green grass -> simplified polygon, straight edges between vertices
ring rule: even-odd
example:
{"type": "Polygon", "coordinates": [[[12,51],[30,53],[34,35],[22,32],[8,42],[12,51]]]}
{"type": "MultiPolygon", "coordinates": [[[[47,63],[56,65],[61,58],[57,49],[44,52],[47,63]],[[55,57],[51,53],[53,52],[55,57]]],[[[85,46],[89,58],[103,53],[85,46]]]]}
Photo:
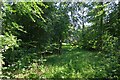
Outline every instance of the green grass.
{"type": "Polygon", "coordinates": [[[93,78],[97,77],[101,78],[104,77],[108,77],[108,71],[106,70],[110,70],[113,71],[111,70],[112,66],[116,63],[115,62],[111,62],[111,58],[107,58],[103,57],[104,56],[100,54],[102,53],[94,52],[87,51],[76,49],[66,49],[69,51],[64,52],[62,55],[58,56],[59,55],[53,56],[48,57],[46,62],[44,63],[45,69],[44,67],[45,71],[45,75],[44,76],[48,78],[50,77],[52,78],[56,77],[59,78],[63,77],[64,78],[93,78]]]}
{"type": "Polygon", "coordinates": [[[13,73],[15,78],[96,78],[111,77],[112,75],[114,76],[116,75],[113,75],[115,71],[114,65],[117,64],[116,59],[117,58],[110,56],[112,57],[104,57],[106,56],[102,53],[96,52],[92,52],[83,50],[68,46],[63,46],[62,54],[60,55],[53,55],[46,57],[45,61],[43,63],[35,62],[28,67],[30,68],[17,70],[13,73]]]}

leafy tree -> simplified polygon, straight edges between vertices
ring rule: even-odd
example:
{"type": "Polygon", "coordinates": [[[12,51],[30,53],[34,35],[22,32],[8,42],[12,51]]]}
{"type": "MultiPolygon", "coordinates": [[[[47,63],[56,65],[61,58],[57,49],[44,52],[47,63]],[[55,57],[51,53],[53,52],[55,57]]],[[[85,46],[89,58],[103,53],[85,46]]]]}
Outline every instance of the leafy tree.
{"type": "MultiPolygon", "coordinates": [[[[4,23],[3,21],[4,25],[3,23],[4,29],[4,33],[8,32],[8,34],[14,34],[12,35],[17,36],[17,38],[22,40],[23,43],[24,42],[27,47],[29,47],[27,46],[33,47],[41,45],[38,41],[40,40],[41,42],[45,40],[41,40],[41,36],[42,38],[46,33],[43,26],[45,22],[44,18],[42,16],[43,12],[44,13],[42,9],[42,8],[46,8],[48,7],[41,2],[37,3],[35,2],[31,3],[27,2],[23,3],[21,2],[19,3],[14,4],[16,3],[11,4],[13,5],[9,4],[5,4],[5,8],[4,12],[5,10],[4,23]]],[[[24,47],[24,45],[22,42],[23,45],[24,47]]]]}
{"type": "Polygon", "coordinates": [[[67,14],[66,7],[64,3],[62,4],[63,3],[59,3],[59,6],[55,9],[57,9],[55,12],[55,14],[53,18],[55,20],[52,22],[53,26],[53,42],[54,42],[59,45],[58,46],[57,49],[58,47],[58,53],[61,53],[62,46],[63,40],[64,42],[66,35],[67,37],[67,33],[69,24],[69,18],[67,14]]]}

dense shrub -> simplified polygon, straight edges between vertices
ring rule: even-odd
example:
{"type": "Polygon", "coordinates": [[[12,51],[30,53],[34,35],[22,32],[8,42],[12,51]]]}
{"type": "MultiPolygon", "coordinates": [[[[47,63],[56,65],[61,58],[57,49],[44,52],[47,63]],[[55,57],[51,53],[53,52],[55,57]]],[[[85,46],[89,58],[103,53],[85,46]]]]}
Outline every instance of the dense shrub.
{"type": "Polygon", "coordinates": [[[111,35],[107,32],[102,36],[103,45],[102,46],[102,50],[107,53],[116,53],[118,41],[118,38],[111,35]]]}

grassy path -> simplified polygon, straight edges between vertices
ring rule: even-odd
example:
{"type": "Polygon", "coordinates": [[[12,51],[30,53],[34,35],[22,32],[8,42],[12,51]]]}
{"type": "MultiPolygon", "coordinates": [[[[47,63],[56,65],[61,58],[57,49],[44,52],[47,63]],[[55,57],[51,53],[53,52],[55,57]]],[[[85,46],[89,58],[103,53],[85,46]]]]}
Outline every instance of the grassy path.
{"type": "Polygon", "coordinates": [[[45,77],[58,78],[62,78],[60,77],[67,78],[92,78],[97,77],[99,78],[106,77],[111,73],[112,73],[113,70],[112,70],[115,63],[114,61],[112,62],[110,58],[107,58],[103,57],[102,53],[86,51],[77,49],[70,49],[72,50],[66,49],[68,50],[64,51],[62,55],[58,56],[59,55],[53,56],[51,56],[47,58],[47,60],[44,65],[46,67],[44,68],[45,74],[44,72],[45,77]]]}
{"type": "MultiPolygon", "coordinates": [[[[23,68],[22,68],[18,70],[14,70],[16,71],[11,74],[16,78],[48,78],[101,78],[105,77],[112,76],[111,74],[114,74],[115,70],[114,66],[116,63],[116,59],[114,57],[106,58],[105,57],[103,53],[96,52],[92,52],[78,49],[74,48],[70,48],[69,46],[65,46],[64,45],[63,50],[61,55],[53,55],[46,57],[46,62],[45,60],[42,64],[37,62],[32,63],[27,69],[23,68]]],[[[27,64],[23,62],[25,61],[23,60],[22,62],[21,60],[21,66],[23,66],[23,64],[27,64]]],[[[19,65],[18,67],[20,67],[19,65]]],[[[26,61],[26,58],[25,60],[26,61]]]]}

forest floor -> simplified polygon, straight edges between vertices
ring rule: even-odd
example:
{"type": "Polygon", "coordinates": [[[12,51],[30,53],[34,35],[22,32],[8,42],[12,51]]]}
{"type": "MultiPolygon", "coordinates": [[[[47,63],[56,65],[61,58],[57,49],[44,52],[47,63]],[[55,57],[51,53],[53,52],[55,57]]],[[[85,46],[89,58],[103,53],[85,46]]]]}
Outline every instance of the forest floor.
{"type": "MultiPolygon", "coordinates": [[[[115,75],[111,75],[114,73],[114,66],[116,63],[116,59],[113,57],[105,57],[105,55],[99,52],[93,52],[79,49],[68,46],[63,46],[63,50],[61,55],[56,55],[46,56],[48,57],[41,59],[44,61],[41,63],[37,62],[37,61],[31,64],[30,65],[28,68],[19,68],[19,69],[12,72],[12,76],[14,76],[16,78],[100,78],[113,76],[115,75]]],[[[22,62],[21,66],[23,64],[22,62]]],[[[12,69],[13,71],[13,68],[12,69]]]]}

